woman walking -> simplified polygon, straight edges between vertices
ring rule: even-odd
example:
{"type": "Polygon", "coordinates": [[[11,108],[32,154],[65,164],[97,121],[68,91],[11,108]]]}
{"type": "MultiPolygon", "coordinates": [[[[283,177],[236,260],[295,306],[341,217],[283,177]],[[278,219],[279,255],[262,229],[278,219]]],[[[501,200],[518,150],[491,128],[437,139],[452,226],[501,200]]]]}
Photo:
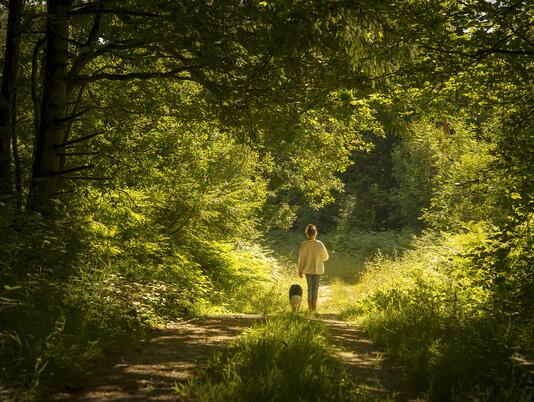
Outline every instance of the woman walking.
{"type": "Polygon", "coordinates": [[[316,239],[318,232],[315,225],[309,224],[305,230],[308,240],[302,242],[299,252],[298,263],[298,267],[299,277],[303,277],[304,273],[306,276],[308,291],[308,309],[316,312],[320,277],[325,273],[324,262],[329,258],[328,253],[323,243],[316,239]]]}

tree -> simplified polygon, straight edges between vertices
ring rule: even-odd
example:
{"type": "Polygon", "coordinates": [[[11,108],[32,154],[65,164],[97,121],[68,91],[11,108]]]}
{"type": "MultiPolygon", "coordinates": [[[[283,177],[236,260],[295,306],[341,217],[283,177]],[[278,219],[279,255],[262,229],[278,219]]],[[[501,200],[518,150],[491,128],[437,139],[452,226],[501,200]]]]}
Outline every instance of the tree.
{"type": "MultiPolygon", "coordinates": [[[[344,78],[350,77],[354,62],[355,46],[361,48],[362,31],[354,31],[352,24],[359,24],[373,30],[379,24],[374,8],[362,9],[339,3],[298,2],[289,6],[283,2],[229,1],[209,3],[197,1],[181,5],[169,0],[150,2],[138,0],[94,2],[58,0],[48,0],[47,7],[46,49],[41,114],[27,208],[47,213],[53,206],[52,200],[61,192],[66,180],[78,179],[79,171],[91,169],[91,165],[70,165],[68,159],[73,156],[66,148],[92,137],[96,132],[70,139],[72,122],[98,106],[98,101],[86,95],[98,82],[167,79],[178,81],[193,81],[204,87],[207,94],[221,111],[220,118],[231,126],[237,127],[242,138],[253,139],[266,128],[248,122],[257,120],[259,110],[272,106],[303,102],[310,105],[325,95],[344,78]]],[[[305,112],[307,107],[302,105],[298,110],[305,112]]]]}
{"type": "Polygon", "coordinates": [[[15,109],[16,111],[16,86],[18,67],[20,43],[22,11],[23,11],[23,0],[11,0],[8,4],[8,13],[4,61],[2,75],[2,82],[0,92],[0,195],[10,197],[13,193],[13,182],[11,165],[12,163],[12,154],[11,149],[17,145],[13,142],[14,132],[14,126],[16,119],[15,109]]]}
{"type": "Polygon", "coordinates": [[[50,207],[50,199],[58,192],[58,185],[59,175],[65,172],[61,170],[62,151],[65,145],[65,131],[67,120],[67,82],[69,59],[68,49],[69,35],[69,11],[72,1],[68,0],[48,0],[47,5],[46,51],[40,121],[37,137],[34,163],[27,208],[46,212],[50,207]]]}

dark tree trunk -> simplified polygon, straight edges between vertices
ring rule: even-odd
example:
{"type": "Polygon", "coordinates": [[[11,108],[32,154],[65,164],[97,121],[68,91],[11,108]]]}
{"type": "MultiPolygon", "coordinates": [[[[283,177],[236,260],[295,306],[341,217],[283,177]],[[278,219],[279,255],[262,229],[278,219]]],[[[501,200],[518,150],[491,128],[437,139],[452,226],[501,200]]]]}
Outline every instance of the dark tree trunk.
{"type": "MultiPolygon", "coordinates": [[[[17,122],[15,109],[13,112],[13,118],[11,130],[12,132],[12,145],[13,157],[15,169],[15,186],[16,202],[18,210],[22,209],[22,204],[23,200],[22,193],[22,180],[21,163],[18,148],[17,129],[16,124],[17,122]]],[[[15,108],[16,102],[16,95],[13,101],[13,108],[15,108]]]]}
{"type": "Polygon", "coordinates": [[[67,107],[67,90],[69,21],[68,11],[72,0],[49,0],[47,10],[46,50],[40,122],[35,147],[35,154],[27,208],[47,215],[53,211],[53,200],[59,189],[60,168],[62,145],[65,139],[65,130],[66,126],[65,115],[67,107]]]}
{"type": "Polygon", "coordinates": [[[12,125],[15,120],[15,100],[17,72],[19,59],[21,18],[23,5],[23,0],[9,0],[8,19],[6,37],[5,58],[2,76],[2,83],[0,93],[0,199],[13,197],[13,181],[11,165],[12,161],[11,152],[12,125]]]}

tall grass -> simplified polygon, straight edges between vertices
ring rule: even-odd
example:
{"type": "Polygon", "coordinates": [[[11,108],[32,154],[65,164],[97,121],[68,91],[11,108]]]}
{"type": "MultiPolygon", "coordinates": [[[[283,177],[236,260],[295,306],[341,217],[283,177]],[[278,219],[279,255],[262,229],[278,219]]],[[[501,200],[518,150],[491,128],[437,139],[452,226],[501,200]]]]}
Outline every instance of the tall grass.
{"type": "Polygon", "coordinates": [[[265,322],[250,329],[230,348],[214,357],[202,374],[188,383],[176,385],[176,389],[181,399],[210,402],[225,401],[245,402],[260,401],[337,401],[355,401],[378,400],[377,396],[351,381],[336,358],[325,327],[321,322],[307,320],[299,315],[289,314],[265,320],[265,322]]]}
{"type": "Polygon", "coordinates": [[[483,400],[526,401],[534,397],[534,378],[531,367],[533,359],[534,323],[532,317],[518,316],[500,310],[494,292],[496,277],[494,273],[477,265],[469,253],[488,243],[487,234],[482,225],[460,234],[448,235],[427,234],[415,242],[414,249],[399,258],[376,257],[368,262],[364,274],[354,289],[357,296],[352,305],[344,307],[343,316],[364,326],[375,340],[382,345],[401,362],[415,384],[427,392],[430,400],[441,401],[483,400]]]}
{"type": "Polygon", "coordinates": [[[330,242],[333,254],[349,255],[363,262],[369,258],[377,254],[393,257],[400,255],[409,247],[414,237],[414,233],[408,230],[400,231],[391,230],[378,232],[372,231],[362,231],[355,230],[351,231],[335,231],[328,233],[325,237],[325,241],[330,242]]]}
{"type": "MultiPolygon", "coordinates": [[[[409,247],[414,236],[412,232],[406,231],[395,231],[373,232],[358,231],[350,232],[332,231],[326,234],[319,233],[319,239],[323,241],[329,252],[330,258],[325,264],[325,274],[321,279],[321,286],[319,294],[319,310],[324,313],[337,313],[356,302],[359,293],[356,289],[356,285],[360,279],[366,263],[369,259],[378,255],[395,257],[403,254],[409,247]]],[[[268,234],[268,244],[275,252],[280,260],[289,268],[285,271],[289,273],[284,279],[287,288],[290,282],[298,283],[306,289],[306,280],[297,278],[296,271],[296,263],[300,244],[305,238],[304,233],[275,231],[268,234]]]]}
{"type": "MultiPolygon", "coordinates": [[[[362,263],[370,257],[378,253],[384,255],[393,257],[400,254],[409,247],[414,236],[414,233],[410,231],[384,231],[380,232],[366,231],[344,231],[336,230],[324,234],[320,232],[318,239],[324,242],[331,255],[336,256],[350,256],[351,261],[358,261],[362,263]]],[[[289,231],[291,232],[274,231],[268,234],[268,245],[278,254],[288,258],[294,262],[297,260],[300,243],[306,239],[303,232],[289,231]]]]}

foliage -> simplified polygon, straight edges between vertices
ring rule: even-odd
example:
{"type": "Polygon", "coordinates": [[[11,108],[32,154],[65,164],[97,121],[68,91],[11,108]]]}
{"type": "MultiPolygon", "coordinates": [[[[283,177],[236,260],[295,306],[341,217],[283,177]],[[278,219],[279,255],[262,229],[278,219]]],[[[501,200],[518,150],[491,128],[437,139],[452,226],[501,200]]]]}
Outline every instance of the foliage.
{"type": "MultiPolygon", "coordinates": [[[[355,309],[376,336],[401,358],[407,368],[437,398],[461,397],[470,393],[483,399],[526,399],[530,390],[523,367],[532,360],[533,255],[532,232],[533,185],[532,6],[525,0],[322,2],[312,1],[176,1],[114,0],[103,2],[66,1],[71,10],[63,15],[47,15],[47,2],[24,2],[19,54],[12,60],[0,60],[3,67],[16,60],[20,66],[10,120],[14,131],[4,133],[0,158],[15,175],[4,183],[0,197],[10,193],[15,182],[16,195],[0,202],[0,380],[33,390],[71,379],[86,370],[88,360],[136,338],[151,326],[192,315],[216,311],[277,311],[291,264],[281,264],[256,245],[263,232],[317,222],[333,255],[355,255],[359,267],[369,255],[381,251],[357,289],[367,294],[355,309]],[[430,227],[447,232],[440,236],[427,235],[407,252],[412,231],[430,227]],[[69,41],[57,58],[58,69],[48,69],[49,51],[69,41]],[[32,187],[42,190],[41,205],[23,203],[32,187]],[[45,30],[47,19],[65,27],[68,38],[45,30]],[[45,88],[57,89],[60,96],[52,96],[45,88]],[[48,159],[48,168],[34,161],[48,159]],[[47,217],[30,213],[40,209],[47,217]]],[[[354,263],[340,268],[340,278],[354,280],[354,263]]],[[[6,5],[0,5],[0,19],[5,20],[6,5]]]]}
{"type": "MultiPolygon", "coordinates": [[[[480,224],[463,233],[441,236],[429,233],[419,239],[414,249],[398,259],[377,258],[369,262],[367,270],[355,290],[359,295],[359,301],[343,313],[348,317],[356,319],[366,327],[372,336],[400,361],[413,380],[423,389],[427,389],[431,400],[464,400],[468,397],[496,400],[528,400],[532,397],[531,376],[527,362],[532,360],[532,316],[523,312],[507,312],[500,308],[495,289],[503,278],[488,265],[480,265],[480,260],[473,257],[472,252],[491,244],[492,232],[486,225],[480,224]]],[[[504,280],[509,284],[513,283],[511,277],[504,280]]]]}
{"type": "Polygon", "coordinates": [[[128,347],[155,325],[180,320],[187,316],[218,311],[273,311],[278,305],[272,301],[283,295],[272,274],[284,270],[271,258],[266,257],[264,251],[243,241],[238,245],[221,241],[190,239],[188,245],[178,245],[173,238],[163,233],[138,206],[146,197],[144,193],[131,191],[127,197],[120,192],[103,195],[95,192],[85,196],[93,202],[80,201],[76,215],[58,220],[51,226],[49,221],[36,215],[20,217],[18,223],[2,232],[7,247],[2,250],[0,335],[1,379],[4,384],[40,392],[45,388],[77,383],[90,373],[90,366],[95,359],[112,350],[128,347]]]}
{"type": "Polygon", "coordinates": [[[400,216],[406,215],[406,211],[419,212],[411,219],[421,219],[435,228],[454,230],[462,227],[466,222],[485,220],[497,222],[501,213],[495,204],[500,187],[492,166],[496,159],[493,154],[495,149],[493,144],[481,138],[480,130],[468,126],[460,121],[448,122],[446,129],[438,129],[429,121],[414,123],[410,134],[395,151],[394,157],[399,186],[396,191],[397,202],[400,207],[400,216]]]}
{"type": "Polygon", "coordinates": [[[193,398],[200,401],[286,401],[290,400],[323,401],[375,400],[365,389],[352,383],[335,358],[332,347],[328,341],[328,335],[323,324],[292,314],[268,319],[265,323],[257,325],[248,330],[231,348],[215,356],[201,375],[188,383],[176,385],[176,390],[181,398],[193,398]]]}
{"type": "MultiPolygon", "coordinates": [[[[298,144],[297,139],[319,141],[342,156],[334,158],[322,168],[320,177],[313,184],[320,184],[317,194],[315,186],[308,186],[305,196],[317,203],[328,197],[324,178],[335,181],[332,172],[346,166],[347,152],[358,137],[350,122],[366,125],[355,99],[348,99],[356,110],[341,117],[332,102],[341,92],[339,88],[357,85],[343,85],[343,80],[366,87],[366,81],[351,78],[355,64],[360,64],[360,78],[375,69],[382,71],[391,70],[387,63],[368,59],[370,50],[380,51],[368,35],[378,38],[383,22],[373,5],[364,8],[342,3],[331,6],[314,2],[244,2],[224,1],[210,4],[198,0],[179,6],[171,1],[161,0],[155,4],[141,0],[122,2],[113,0],[100,4],[68,1],[56,8],[53,3],[25,3],[21,68],[24,78],[20,80],[20,108],[24,129],[24,146],[32,143],[38,163],[33,164],[32,181],[19,181],[18,195],[20,199],[31,189],[27,207],[50,212],[50,199],[61,198],[71,180],[86,180],[87,176],[69,174],[91,169],[93,164],[79,164],[100,153],[101,149],[66,151],[70,146],[85,148],[93,134],[111,127],[101,124],[98,131],[83,135],[102,111],[112,111],[110,118],[118,121],[138,98],[128,97],[129,89],[122,96],[122,102],[108,104],[114,85],[137,88],[142,102],[154,110],[160,102],[167,115],[185,125],[190,115],[174,114],[173,104],[191,105],[191,87],[195,88],[200,102],[194,101],[197,119],[220,123],[231,132],[231,138],[253,143],[284,161],[290,161],[298,179],[301,172],[308,179],[313,178],[296,157],[275,144],[298,144]],[[47,18],[58,22],[49,30],[43,30],[47,18]],[[60,57],[61,74],[56,69],[47,70],[60,57]],[[54,143],[54,150],[43,147],[44,143],[54,143]],[[41,109],[51,117],[40,119],[41,109]],[[49,59],[52,49],[58,52],[49,59]],[[59,11],[64,5],[69,12],[59,11]],[[50,167],[41,172],[45,163],[50,167]]],[[[138,117],[150,117],[150,110],[141,110],[138,117]]],[[[300,146],[303,156],[313,150],[300,146]]],[[[18,178],[27,177],[27,172],[19,171],[18,178]]],[[[403,56],[391,51],[389,57],[403,56]]],[[[19,146],[13,142],[14,152],[19,146]]]]}
{"type": "Polygon", "coordinates": [[[341,231],[331,232],[325,237],[325,242],[330,241],[332,253],[349,255],[354,258],[362,262],[376,254],[380,254],[388,256],[395,256],[403,253],[410,244],[412,239],[412,234],[409,230],[401,231],[385,231],[381,232],[363,231],[354,230],[350,231],[341,231]]]}
{"type": "Polygon", "coordinates": [[[444,229],[460,228],[464,222],[483,220],[499,221],[503,216],[498,204],[504,184],[500,175],[495,169],[496,157],[496,144],[491,140],[492,134],[489,129],[471,125],[460,118],[448,121],[446,126],[433,119],[423,119],[401,122],[388,130],[385,138],[378,137],[371,139],[372,150],[353,153],[354,164],[341,176],[345,183],[344,191],[338,197],[337,203],[331,211],[320,213],[307,213],[330,225],[327,213],[337,215],[337,227],[343,231],[366,230],[406,229],[419,230],[429,226],[444,229]]]}

